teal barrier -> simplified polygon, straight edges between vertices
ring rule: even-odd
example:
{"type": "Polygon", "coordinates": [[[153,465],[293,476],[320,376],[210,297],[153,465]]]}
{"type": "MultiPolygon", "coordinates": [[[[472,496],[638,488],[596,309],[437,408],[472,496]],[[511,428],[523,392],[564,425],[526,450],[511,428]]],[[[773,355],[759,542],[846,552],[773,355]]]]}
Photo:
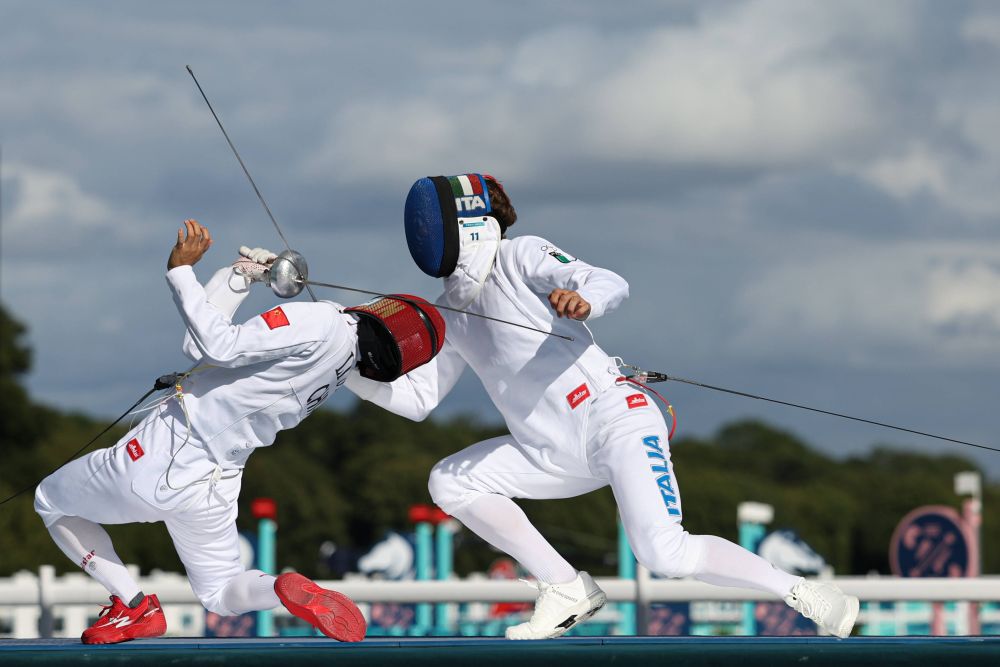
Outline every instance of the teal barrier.
{"type": "MultiPolygon", "coordinates": [[[[268,574],[275,574],[276,566],[276,538],[277,524],[272,518],[260,518],[258,526],[257,568],[268,574]]],[[[270,637],[274,635],[273,613],[269,610],[258,611],[257,618],[257,636],[262,637],[270,637]]]]}
{"type": "MultiPolygon", "coordinates": [[[[445,520],[436,525],[435,576],[437,580],[445,581],[450,579],[453,573],[453,563],[452,556],[453,546],[451,521],[445,520]]],[[[436,607],[436,622],[434,634],[439,635],[447,635],[452,634],[448,616],[449,610],[449,603],[438,603],[436,607]]]]}
{"type": "MultiPolygon", "coordinates": [[[[431,566],[433,549],[432,524],[426,521],[420,521],[415,524],[415,580],[424,581],[431,579],[431,566]]],[[[418,603],[416,608],[415,624],[410,633],[419,636],[429,634],[433,623],[431,603],[418,603]]]]}
{"type": "MultiPolygon", "coordinates": [[[[636,560],[630,546],[620,517],[618,523],[618,577],[625,579],[636,580],[636,560]]],[[[635,635],[637,631],[637,623],[636,604],[632,602],[623,602],[618,604],[621,617],[615,634],[622,635],[635,635]]]]}
{"type": "MultiPolygon", "coordinates": [[[[739,541],[740,545],[752,552],[756,551],[757,546],[766,534],[766,528],[764,524],[744,521],[739,523],[739,541]]],[[[741,634],[748,636],[753,636],[757,634],[757,629],[755,613],[756,602],[744,602],[743,607],[741,634]]]]}
{"type": "Polygon", "coordinates": [[[359,643],[341,643],[321,637],[297,640],[225,639],[206,640],[176,639],[141,640],[106,646],[80,645],[79,640],[0,640],[0,663],[5,667],[28,665],[164,665],[193,664],[248,667],[280,664],[304,667],[311,665],[431,667],[466,666],[484,667],[576,665],[620,667],[644,667],[663,664],[678,667],[706,665],[845,667],[874,664],[880,667],[959,664],[963,667],[995,666],[1000,663],[1000,638],[875,638],[855,637],[845,640],[823,637],[801,638],[726,637],[712,638],[683,637],[657,638],[562,638],[555,640],[519,642],[491,639],[433,639],[369,640],[359,643]]]}

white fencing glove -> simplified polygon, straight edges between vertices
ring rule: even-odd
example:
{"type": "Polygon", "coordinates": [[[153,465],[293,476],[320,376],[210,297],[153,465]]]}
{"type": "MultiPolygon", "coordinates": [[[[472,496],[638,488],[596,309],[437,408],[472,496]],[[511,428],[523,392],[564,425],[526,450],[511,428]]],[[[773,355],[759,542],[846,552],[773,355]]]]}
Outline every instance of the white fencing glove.
{"type": "Polygon", "coordinates": [[[252,282],[266,282],[267,274],[271,263],[278,255],[264,248],[250,248],[242,245],[239,250],[241,257],[234,262],[233,267],[234,272],[245,277],[252,282]]]}
{"type": "Polygon", "coordinates": [[[246,246],[241,246],[239,250],[239,254],[259,264],[270,264],[278,256],[271,251],[264,248],[257,247],[252,249],[246,246]]]}

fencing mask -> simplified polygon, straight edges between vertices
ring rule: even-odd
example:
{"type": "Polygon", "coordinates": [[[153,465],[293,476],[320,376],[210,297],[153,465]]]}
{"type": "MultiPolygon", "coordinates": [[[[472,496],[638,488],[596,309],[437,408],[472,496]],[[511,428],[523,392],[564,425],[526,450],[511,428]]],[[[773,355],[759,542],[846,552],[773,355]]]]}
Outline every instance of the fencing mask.
{"type": "Polygon", "coordinates": [[[482,174],[470,173],[450,177],[438,176],[422,178],[415,182],[408,193],[404,210],[404,225],[409,250],[418,267],[428,275],[446,278],[445,297],[447,305],[463,309],[476,297],[492,268],[504,229],[493,215],[486,178],[482,174]]]}
{"type": "Polygon", "coordinates": [[[428,362],[440,351],[445,339],[445,322],[436,308],[421,297],[403,294],[395,294],[388,297],[381,297],[357,306],[346,308],[343,312],[354,313],[358,318],[358,340],[360,355],[358,367],[362,376],[376,381],[389,382],[428,362]]]}
{"type": "Polygon", "coordinates": [[[404,225],[408,246],[412,257],[421,270],[434,277],[445,277],[452,274],[459,262],[460,251],[465,242],[483,241],[487,218],[499,226],[492,214],[492,208],[485,178],[481,174],[471,173],[451,177],[439,176],[421,178],[412,185],[407,197],[404,210],[404,225]]]}

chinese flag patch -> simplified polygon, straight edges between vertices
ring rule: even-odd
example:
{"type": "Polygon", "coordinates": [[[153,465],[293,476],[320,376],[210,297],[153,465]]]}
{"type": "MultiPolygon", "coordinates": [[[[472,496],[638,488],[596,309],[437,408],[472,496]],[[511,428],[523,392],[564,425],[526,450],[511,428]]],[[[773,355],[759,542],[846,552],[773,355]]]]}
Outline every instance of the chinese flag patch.
{"type": "Polygon", "coordinates": [[[276,307],[271,310],[261,314],[261,316],[271,330],[279,327],[286,326],[290,324],[281,307],[276,307]]]}
{"type": "Polygon", "coordinates": [[[133,462],[140,458],[144,455],[144,452],[136,437],[126,443],[126,449],[129,456],[133,462]]]}
{"type": "Polygon", "coordinates": [[[574,409],[590,396],[589,387],[585,383],[582,384],[567,395],[566,398],[571,408],[574,409]]]}
{"type": "Polygon", "coordinates": [[[640,393],[627,396],[627,405],[629,409],[632,409],[640,407],[644,407],[648,405],[647,397],[643,394],[640,393]]]}

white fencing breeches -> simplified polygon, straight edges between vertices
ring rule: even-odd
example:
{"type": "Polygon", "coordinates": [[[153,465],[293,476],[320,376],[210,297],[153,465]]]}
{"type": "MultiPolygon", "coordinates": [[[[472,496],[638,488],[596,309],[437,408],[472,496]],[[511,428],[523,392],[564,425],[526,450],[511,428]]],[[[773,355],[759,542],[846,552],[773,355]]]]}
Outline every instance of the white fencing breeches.
{"type": "Polygon", "coordinates": [[[434,502],[490,543],[512,555],[537,578],[548,583],[562,583],[576,574],[538,533],[510,498],[549,499],[572,497],[611,485],[625,531],[638,561],[657,574],[670,577],[694,576],[714,584],[751,587],[784,595],[798,579],[776,569],[761,558],[719,537],[691,535],[682,527],[683,514],[679,487],[671,463],[666,424],[651,399],[632,387],[619,386],[602,393],[590,406],[588,442],[578,473],[570,475],[561,470],[546,470],[510,434],[480,442],[440,461],[431,472],[429,487],[434,502]],[[638,394],[646,401],[628,400],[638,394]]]}
{"type": "MultiPolygon", "coordinates": [[[[112,447],[95,451],[67,464],[42,481],[36,491],[35,508],[50,531],[64,517],[78,517],[94,524],[150,523],[160,521],[165,523],[195,593],[206,609],[224,615],[232,615],[255,609],[268,609],[279,604],[276,595],[260,582],[241,576],[245,571],[239,559],[238,536],[235,523],[240,477],[194,483],[215,467],[201,449],[191,443],[179,450],[186,434],[173,423],[154,414],[149,416],[112,447]],[[164,475],[172,453],[177,461],[168,479],[164,475]]],[[[98,548],[106,550],[109,544],[92,538],[97,532],[88,529],[85,523],[68,523],[82,528],[67,536],[64,522],[57,527],[59,546],[87,570],[87,553],[98,548]]],[[[112,561],[118,558],[112,553],[107,558],[112,561]]]]}

